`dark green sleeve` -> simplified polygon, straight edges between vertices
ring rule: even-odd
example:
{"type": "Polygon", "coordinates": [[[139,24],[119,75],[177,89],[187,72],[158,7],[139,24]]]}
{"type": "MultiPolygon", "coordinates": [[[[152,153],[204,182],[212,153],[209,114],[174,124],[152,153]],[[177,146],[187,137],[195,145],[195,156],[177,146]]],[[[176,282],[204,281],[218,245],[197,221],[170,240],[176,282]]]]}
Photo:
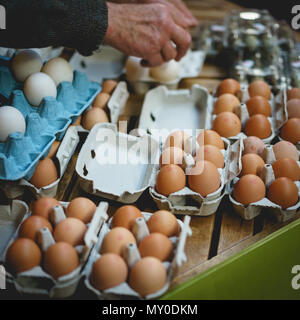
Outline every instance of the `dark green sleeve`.
{"type": "Polygon", "coordinates": [[[0,46],[12,48],[40,48],[50,46],[62,46],[77,49],[82,55],[89,55],[101,45],[106,33],[108,22],[107,6],[105,0],[0,0],[0,5],[4,6],[6,11],[6,30],[0,30],[0,46]]]}

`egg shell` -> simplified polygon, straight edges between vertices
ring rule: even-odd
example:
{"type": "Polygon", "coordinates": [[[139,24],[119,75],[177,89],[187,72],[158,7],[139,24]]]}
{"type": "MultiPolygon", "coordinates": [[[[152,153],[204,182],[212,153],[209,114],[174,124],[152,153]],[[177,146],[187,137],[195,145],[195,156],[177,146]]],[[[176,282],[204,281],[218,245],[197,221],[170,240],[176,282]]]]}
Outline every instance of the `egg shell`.
{"type": "Polygon", "coordinates": [[[184,143],[187,138],[189,138],[189,134],[186,133],[186,132],[179,130],[171,133],[167,138],[164,145],[164,149],[171,147],[175,147],[179,148],[184,149],[184,143]]]}
{"type": "Polygon", "coordinates": [[[288,116],[289,120],[291,118],[300,118],[300,99],[292,99],[288,101],[286,106],[287,108],[288,116]]]}
{"type": "Polygon", "coordinates": [[[141,61],[141,59],[136,57],[129,57],[126,62],[125,67],[126,73],[126,77],[128,81],[136,81],[145,76],[148,76],[149,72],[149,69],[147,68],[142,67],[140,63],[141,61]]]}
{"type": "Polygon", "coordinates": [[[68,243],[64,242],[57,242],[48,248],[44,255],[43,267],[45,271],[51,275],[55,279],[57,279],[68,274],[72,272],[79,267],[79,258],[77,253],[73,246],[68,243]]]}
{"type": "Polygon", "coordinates": [[[111,95],[116,87],[117,87],[118,83],[117,81],[113,80],[105,80],[102,84],[102,88],[101,92],[106,93],[110,95],[111,95]]]}
{"type": "Polygon", "coordinates": [[[240,84],[237,80],[229,78],[228,78],[224,80],[218,85],[218,86],[216,95],[219,96],[226,93],[230,93],[234,95],[236,95],[240,89],[240,84]]]}
{"type": "Polygon", "coordinates": [[[200,132],[197,138],[197,141],[201,147],[202,143],[203,145],[202,141],[204,141],[204,145],[213,145],[219,148],[219,149],[223,149],[225,148],[223,140],[222,140],[220,135],[215,131],[211,130],[202,130],[204,131],[200,132]]]}
{"type": "Polygon", "coordinates": [[[201,146],[199,151],[198,149],[196,156],[195,155],[195,160],[196,162],[200,160],[205,160],[209,161],[215,164],[217,168],[223,168],[224,166],[224,157],[220,149],[215,146],[211,145],[204,145],[202,148],[201,146]],[[203,158],[204,155],[204,159],[203,158]]]}
{"type": "Polygon", "coordinates": [[[35,215],[28,217],[21,225],[18,234],[18,238],[28,238],[34,241],[37,241],[37,235],[39,231],[43,228],[48,228],[51,234],[53,230],[52,226],[48,220],[40,216],[35,215]]]}
{"type": "Polygon", "coordinates": [[[240,102],[238,98],[232,94],[228,93],[226,93],[219,96],[214,105],[214,109],[213,113],[215,114],[219,114],[222,112],[234,112],[234,111],[240,104],[240,102]]]}
{"type": "Polygon", "coordinates": [[[26,123],[23,115],[19,110],[14,107],[8,106],[2,106],[4,107],[0,107],[0,142],[5,142],[11,133],[19,132],[23,134],[25,134],[26,128],[26,123]]]}
{"type": "Polygon", "coordinates": [[[106,234],[103,240],[100,250],[101,254],[109,253],[113,253],[117,254],[121,256],[126,246],[131,243],[136,243],[136,241],[133,235],[128,229],[121,227],[117,227],[115,228],[114,228],[106,234]]]}
{"type": "Polygon", "coordinates": [[[157,192],[163,195],[167,196],[170,194],[180,190],[184,188],[186,184],[186,178],[185,173],[179,166],[172,164],[168,165],[166,165],[161,168],[156,178],[156,185],[155,187],[157,192]]]}
{"type": "Polygon", "coordinates": [[[80,220],[85,224],[87,224],[91,221],[93,217],[97,207],[93,201],[87,198],[83,197],[77,197],[70,202],[66,209],[66,216],[70,218],[76,218],[80,220]]]}
{"type": "Polygon", "coordinates": [[[118,255],[113,253],[104,253],[99,259],[95,261],[93,265],[92,270],[90,277],[90,282],[97,290],[102,291],[119,285],[122,283],[126,282],[128,273],[128,269],[126,264],[124,260],[118,255]]]}
{"type": "Polygon", "coordinates": [[[204,160],[205,161],[198,161],[195,165],[191,170],[188,177],[189,188],[194,191],[198,193],[203,197],[205,197],[210,194],[218,190],[221,184],[220,174],[216,166],[212,162],[204,160]]]}
{"type": "Polygon", "coordinates": [[[149,73],[150,77],[151,77],[155,80],[162,83],[168,83],[174,81],[179,77],[180,71],[180,65],[177,61],[173,60],[171,60],[159,66],[150,68],[149,73]]]}
{"type": "Polygon", "coordinates": [[[226,138],[235,136],[240,133],[242,128],[241,126],[241,122],[237,115],[233,113],[229,112],[223,112],[218,115],[217,116],[213,121],[212,129],[218,133],[221,136],[226,138]]]}
{"type": "Polygon", "coordinates": [[[300,99],[300,88],[292,88],[288,90],[287,93],[287,99],[288,101],[292,99],[300,99]]]}
{"type": "Polygon", "coordinates": [[[241,177],[234,186],[233,192],[233,196],[236,201],[244,205],[248,205],[252,203],[256,202],[264,198],[266,194],[266,188],[262,179],[257,176],[252,174],[248,174],[241,177]]]}
{"type": "Polygon", "coordinates": [[[148,228],[150,233],[159,233],[163,234],[168,237],[176,236],[179,233],[180,229],[177,219],[175,215],[169,211],[165,210],[159,210],[155,212],[154,212],[148,220],[147,223],[148,228]]]}
{"type": "Polygon", "coordinates": [[[49,197],[43,197],[39,199],[35,201],[34,201],[31,207],[32,213],[32,215],[35,215],[43,217],[48,220],[50,215],[53,210],[53,207],[56,206],[61,206],[60,202],[57,200],[53,198],[49,197]]]}
{"type": "Polygon", "coordinates": [[[6,264],[9,270],[11,270],[15,273],[18,273],[30,270],[31,269],[40,265],[42,259],[42,255],[40,250],[37,244],[33,240],[24,238],[19,238],[12,243],[9,247],[6,254],[6,264]]]}
{"type": "Polygon", "coordinates": [[[281,130],[281,138],[295,144],[299,143],[300,139],[300,119],[298,118],[291,118],[285,123],[281,130]]]}
{"type": "Polygon", "coordinates": [[[79,126],[81,123],[82,119],[82,115],[80,115],[72,125],[73,126],[79,126]]]}
{"type": "Polygon", "coordinates": [[[297,204],[298,200],[298,189],[295,183],[290,179],[286,177],[280,177],[273,181],[268,190],[268,199],[274,203],[278,204],[281,208],[285,209],[293,206],[297,204]]]}
{"type": "Polygon", "coordinates": [[[294,181],[296,181],[300,180],[300,169],[299,165],[294,159],[286,158],[282,158],[272,163],[272,167],[274,172],[275,178],[283,177],[287,177],[294,181]]]}
{"type": "Polygon", "coordinates": [[[53,236],[56,242],[66,242],[73,246],[83,245],[84,241],[84,237],[87,230],[87,228],[85,224],[80,220],[75,218],[67,218],[62,220],[55,226],[55,228],[53,234],[53,236]]]}
{"type": "Polygon", "coordinates": [[[127,205],[120,207],[114,214],[112,220],[112,228],[119,227],[123,227],[129,230],[131,230],[134,223],[135,223],[136,219],[143,216],[140,210],[136,207],[132,205],[127,205]]]}
{"type": "Polygon", "coordinates": [[[248,174],[252,174],[257,175],[259,176],[264,167],[265,163],[262,158],[258,155],[253,153],[249,153],[247,154],[242,156],[241,160],[242,162],[242,170],[240,175],[242,176],[248,174]]]}
{"type": "Polygon", "coordinates": [[[249,99],[246,102],[247,109],[250,116],[257,114],[262,114],[266,116],[267,117],[271,116],[271,106],[268,100],[265,98],[261,96],[254,96],[249,99]]]}
{"type": "Polygon", "coordinates": [[[261,139],[264,139],[269,137],[272,133],[271,124],[267,117],[261,114],[258,114],[251,116],[247,121],[244,128],[244,131],[247,136],[255,136],[261,139]]]}
{"type": "Polygon", "coordinates": [[[165,268],[161,261],[154,257],[145,257],[135,263],[133,267],[130,271],[129,280],[129,286],[143,297],[149,295],[158,291],[163,288],[166,284],[167,280],[167,273],[165,268]]]}
{"type": "Polygon", "coordinates": [[[256,80],[252,82],[251,82],[248,88],[248,90],[250,97],[259,96],[261,96],[268,100],[270,100],[271,96],[271,91],[270,87],[265,81],[261,80],[256,80]]]}
{"type": "Polygon", "coordinates": [[[84,115],[82,121],[82,125],[86,130],[90,130],[98,123],[108,123],[109,121],[108,117],[105,111],[99,108],[90,108],[84,115]]]}
{"type": "Polygon", "coordinates": [[[162,167],[169,164],[175,164],[181,166],[183,165],[183,159],[185,154],[183,150],[181,148],[175,147],[171,147],[164,149],[164,150],[161,155],[159,161],[160,167],[162,167]]]}
{"type": "Polygon", "coordinates": [[[265,145],[263,141],[259,138],[255,136],[250,136],[244,139],[243,138],[243,143],[244,147],[243,151],[243,155],[250,153],[254,153],[260,155],[258,156],[262,156],[265,148],[265,145]]]}
{"type": "Polygon", "coordinates": [[[53,158],[57,152],[59,147],[61,143],[60,141],[54,141],[47,156],[45,157],[48,158],[53,158]]]}
{"type": "Polygon", "coordinates": [[[277,160],[284,158],[290,158],[296,160],[294,161],[299,161],[299,153],[295,145],[288,141],[280,141],[273,145],[273,151],[277,160]]]}
{"type": "Polygon", "coordinates": [[[110,95],[110,94],[104,92],[100,92],[96,97],[93,102],[92,106],[97,108],[104,109],[106,108],[109,100],[111,96],[110,95]]]}
{"type": "Polygon", "coordinates": [[[30,183],[34,185],[38,189],[52,184],[53,183],[58,179],[58,173],[56,167],[54,163],[51,159],[47,158],[39,161],[36,167],[33,175],[30,180],[30,183]]]}

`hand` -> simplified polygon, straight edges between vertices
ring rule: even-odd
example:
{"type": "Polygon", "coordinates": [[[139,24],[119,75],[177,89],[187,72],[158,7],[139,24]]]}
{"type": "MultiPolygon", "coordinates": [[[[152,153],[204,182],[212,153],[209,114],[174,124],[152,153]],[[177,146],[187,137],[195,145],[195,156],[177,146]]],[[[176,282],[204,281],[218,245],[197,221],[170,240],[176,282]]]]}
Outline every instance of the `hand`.
{"type": "Polygon", "coordinates": [[[175,23],[172,17],[168,7],[159,3],[149,4],[119,4],[107,2],[108,12],[108,27],[104,42],[109,45],[125,53],[125,54],[142,58],[142,65],[146,67],[152,67],[160,65],[170,60],[175,59],[178,61],[185,55],[191,44],[191,36],[187,31],[175,23]]]}

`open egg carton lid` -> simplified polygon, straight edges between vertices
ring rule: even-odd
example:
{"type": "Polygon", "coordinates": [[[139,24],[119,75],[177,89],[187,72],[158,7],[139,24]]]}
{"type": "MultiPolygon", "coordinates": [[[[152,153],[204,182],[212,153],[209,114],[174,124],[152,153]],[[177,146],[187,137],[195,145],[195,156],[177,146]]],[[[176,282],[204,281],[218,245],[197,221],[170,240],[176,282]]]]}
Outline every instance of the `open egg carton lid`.
{"type": "Polygon", "coordinates": [[[74,71],[74,78],[73,83],[69,82],[62,82],[57,88],[57,98],[49,97],[44,98],[39,107],[34,107],[29,104],[23,92],[22,88],[23,84],[16,82],[10,70],[10,60],[0,59],[0,94],[9,100],[7,105],[10,105],[18,109],[24,116],[26,123],[26,131],[24,135],[20,133],[12,133],[5,143],[0,143],[0,179],[13,181],[18,180],[24,177],[31,177],[39,160],[49,149],[54,141],[62,139],[66,130],[71,123],[75,122],[78,117],[91,103],[100,90],[100,84],[88,81],[87,77],[82,72],[74,71]]]}
{"type": "MultiPolygon", "coordinates": [[[[79,267],[70,273],[59,278],[55,279],[43,270],[41,266],[35,267],[30,270],[15,275],[6,270],[7,280],[8,281],[14,284],[18,292],[22,293],[44,295],[54,298],[64,298],[70,296],[74,293],[83,274],[82,272],[85,265],[94,246],[98,240],[98,234],[105,220],[107,220],[107,215],[108,203],[104,202],[100,202],[93,217],[91,222],[87,226],[87,231],[84,237],[84,244],[75,247],[80,259],[80,263],[79,267]]],[[[10,240],[5,248],[0,253],[0,261],[4,266],[6,253],[11,243],[17,239],[20,225],[24,221],[28,218],[31,214],[27,206],[23,209],[17,207],[18,210],[14,209],[16,206],[12,208],[17,212],[11,212],[12,217],[16,216],[16,218],[13,222],[15,227],[13,234],[10,234],[10,240]],[[24,219],[17,219],[21,215],[24,219]]],[[[38,239],[40,247],[43,252],[56,242],[48,228],[44,228],[39,231],[38,239]]],[[[57,219],[57,223],[66,217],[63,212],[58,212],[57,219]]],[[[61,202],[62,208],[67,208],[69,203],[65,202],[61,202]]]]}
{"type": "MultiPolygon", "coordinates": [[[[56,153],[55,158],[58,165],[58,175],[59,177],[56,181],[49,185],[41,188],[37,188],[29,182],[30,181],[23,178],[17,181],[6,181],[4,180],[0,181],[0,187],[3,191],[8,199],[14,199],[18,197],[23,195],[25,189],[29,189],[33,193],[36,198],[45,197],[55,197],[57,191],[58,185],[61,179],[64,174],[68,164],[79,142],[79,136],[76,127],[70,126],[67,131],[56,153]]],[[[45,154],[46,157],[49,151],[49,150],[45,154]]]]}
{"type": "MultiPolygon", "coordinates": [[[[118,300],[125,299],[145,300],[156,299],[165,293],[166,293],[170,285],[174,271],[187,261],[187,257],[184,250],[187,237],[192,235],[192,231],[190,227],[190,217],[186,216],[183,221],[177,218],[180,228],[180,235],[169,238],[175,247],[172,261],[165,261],[163,264],[167,272],[167,281],[164,287],[160,289],[160,290],[145,297],[142,297],[127,284],[129,283],[123,283],[119,285],[101,292],[92,286],[89,280],[94,262],[101,257],[100,251],[103,240],[105,236],[111,229],[111,219],[105,223],[103,225],[100,231],[97,243],[92,250],[90,258],[84,269],[85,279],[85,284],[88,289],[95,293],[99,300],[107,300],[114,299],[118,300]]],[[[130,268],[141,258],[136,245],[130,244],[125,249],[122,256],[125,260],[130,268]]],[[[140,223],[136,222],[134,228],[136,232],[137,243],[139,243],[143,238],[149,234],[149,232],[146,223],[140,223]]],[[[141,212],[146,222],[150,218],[152,214],[147,212],[141,212]]]]}

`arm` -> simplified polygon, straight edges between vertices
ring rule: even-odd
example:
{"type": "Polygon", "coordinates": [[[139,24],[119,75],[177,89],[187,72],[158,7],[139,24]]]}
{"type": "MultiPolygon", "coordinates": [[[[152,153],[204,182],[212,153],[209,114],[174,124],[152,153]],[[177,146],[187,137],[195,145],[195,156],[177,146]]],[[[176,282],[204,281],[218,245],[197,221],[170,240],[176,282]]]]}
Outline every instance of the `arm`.
{"type": "Polygon", "coordinates": [[[0,30],[0,45],[4,47],[19,48],[25,48],[55,46],[63,46],[77,49],[82,55],[90,55],[103,41],[107,28],[107,8],[105,0],[0,0],[0,4],[4,6],[6,10],[6,19],[7,23],[6,30],[0,30]]]}

